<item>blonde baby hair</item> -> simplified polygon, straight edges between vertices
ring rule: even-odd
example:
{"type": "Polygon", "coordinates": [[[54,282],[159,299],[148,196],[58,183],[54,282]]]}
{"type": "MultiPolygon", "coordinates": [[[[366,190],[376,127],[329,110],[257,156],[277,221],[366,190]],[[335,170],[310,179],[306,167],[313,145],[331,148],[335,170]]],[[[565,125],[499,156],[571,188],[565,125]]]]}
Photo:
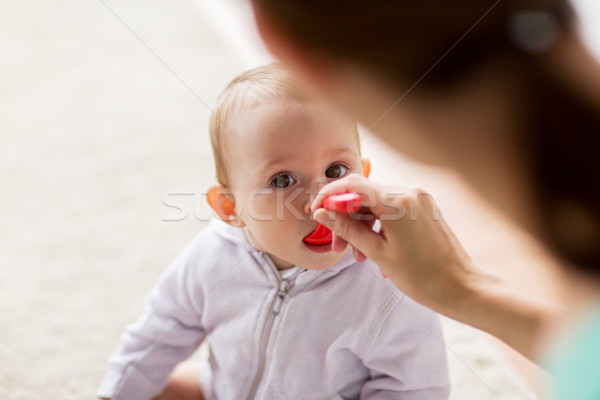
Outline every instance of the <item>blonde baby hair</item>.
{"type": "Polygon", "coordinates": [[[211,118],[209,127],[211,143],[215,162],[216,176],[218,183],[226,187],[229,183],[225,157],[227,144],[231,139],[235,140],[235,128],[228,125],[229,117],[237,110],[246,107],[263,103],[271,103],[277,101],[291,101],[304,104],[315,100],[308,92],[301,87],[297,79],[279,61],[270,64],[252,69],[242,73],[234,78],[223,91],[218,98],[211,118]]]}

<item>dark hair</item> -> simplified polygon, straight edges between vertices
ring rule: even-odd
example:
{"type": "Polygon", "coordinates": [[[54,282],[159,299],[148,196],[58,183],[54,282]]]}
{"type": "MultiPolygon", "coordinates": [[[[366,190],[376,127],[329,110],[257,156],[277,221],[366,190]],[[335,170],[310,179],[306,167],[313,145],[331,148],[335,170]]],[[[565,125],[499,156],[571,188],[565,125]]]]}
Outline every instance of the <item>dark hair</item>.
{"type": "Polygon", "coordinates": [[[570,265],[600,275],[600,110],[593,107],[564,82],[558,82],[552,77],[540,73],[529,81],[529,108],[532,113],[525,147],[533,173],[535,203],[539,209],[539,214],[549,246],[570,265]]]}
{"type": "Polygon", "coordinates": [[[457,85],[474,70],[484,64],[504,60],[510,62],[510,73],[527,85],[522,89],[527,97],[528,124],[522,148],[532,168],[535,200],[545,229],[544,238],[552,249],[569,264],[600,274],[600,111],[583,101],[574,90],[540,67],[539,54],[549,50],[562,34],[571,31],[576,18],[568,0],[349,0],[252,0],[257,8],[293,41],[307,49],[356,64],[372,73],[379,74],[401,87],[415,82],[427,75],[419,84],[421,90],[441,90],[457,85]]]}
{"type": "Polygon", "coordinates": [[[514,42],[513,18],[523,12],[543,12],[551,16],[558,27],[564,28],[572,24],[573,12],[567,0],[361,0],[338,1],[334,0],[251,0],[266,14],[293,40],[302,45],[314,50],[359,64],[392,79],[413,83],[434,65],[422,84],[429,85],[453,84],[458,76],[468,76],[471,69],[492,56],[517,52],[514,42]]]}

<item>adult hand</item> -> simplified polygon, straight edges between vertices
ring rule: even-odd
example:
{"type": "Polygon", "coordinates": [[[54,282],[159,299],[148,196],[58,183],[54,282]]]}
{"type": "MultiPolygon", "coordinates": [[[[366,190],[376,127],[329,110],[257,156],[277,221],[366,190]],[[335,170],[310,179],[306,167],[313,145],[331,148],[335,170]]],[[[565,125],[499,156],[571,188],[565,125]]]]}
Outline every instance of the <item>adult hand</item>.
{"type": "Polygon", "coordinates": [[[315,198],[311,206],[316,220],[328,227],[334,232],[334,250],[344,249],[346,241],[359,251],[357,259],[363,253],[379,265],[383,272],[401,290],[415,300],[440,312],[449,311],[467,294],[470,279],[474,276],[475,269],[469,257],[441,215],[431,195],[420,189],[406,190],[382,186],[356,174],[336,181],[324,187],[315,198]],[[322,200],[328,195],[343,193],[351,192],[360,194],[363,200],[363,209],[367,212],[359,215],[347,215],[331,212],[321,208],[322,200]],[[381,229],[379,233],[372,231],[368,216],[381,222],[381,229]],[[439,307],[450,307],[444,310],[439,307]]]}
{"type": "Polygon", "coordinates": [[[444,219],[431,195],[420,189],[405,190],[383,186],[353,174],[324,186],[315,198],[311,206],[314,218],[334,232],[334,250],[341,251],[349,242],[356,250],[355,255],[362,253],[378,264],[386,276],[405,294],[424,305],[449,317],[483,330],[499,338],[529,358],[535,358],[537,339],[542,327],[562,312],[562,307],[513,288],[498,278],[474,266],[470,258],[444,219]],[[348,192],[359,193],[362,198],[362,214],[348,215],[332,212],[319,207],[326,196],[348,192]],[[382,224],[378,233],[371,229],[374,218],[382,224]]]}

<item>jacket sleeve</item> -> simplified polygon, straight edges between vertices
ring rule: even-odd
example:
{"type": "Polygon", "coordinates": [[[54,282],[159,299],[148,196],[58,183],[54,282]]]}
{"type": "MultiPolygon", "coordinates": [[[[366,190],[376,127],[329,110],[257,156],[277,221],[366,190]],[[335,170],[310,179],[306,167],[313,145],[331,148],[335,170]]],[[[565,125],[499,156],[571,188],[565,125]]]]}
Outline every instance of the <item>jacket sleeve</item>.
{"type": "Polygon", "coordinates": [[[109,360],[109,369],[101,385],[97,391],[97,396],[121,400],[149,400],[161,393],[167,383],[169,374],[177,364],[191,355],[205,338],[206,333],[200,321],[204,297],[199,285],[194,285],[196,279],[192,276],[194,271],[194,262],[189,258],[189,250],[181,254],[163,275],[147,300],[143,314],[135,323],[128,326],[122,336],[119,347],[109,360]]]}
{"type": "Polygon", "coordinates": [[[370,377],[361,390],[361,399],[376,400],[392,399],[413,400],[448,400],[450,387],[448,378],[446,352],[439,316],[432,311],[420,305],[398,291],[398,299],[384,317],[380,326],[363,356],[363,362],[368,369],[370,377]]]}

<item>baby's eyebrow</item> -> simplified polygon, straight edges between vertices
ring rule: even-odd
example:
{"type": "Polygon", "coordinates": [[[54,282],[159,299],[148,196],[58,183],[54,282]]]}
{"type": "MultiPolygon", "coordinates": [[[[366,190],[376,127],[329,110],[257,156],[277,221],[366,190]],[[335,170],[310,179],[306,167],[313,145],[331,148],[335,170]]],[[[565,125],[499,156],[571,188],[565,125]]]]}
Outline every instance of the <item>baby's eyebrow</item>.
{"type": "Polygon", "coordinates": [[[275,167],[280,167],[284,169],[290,164],[290,160],[295,159],[296,153],[292,151],[286,153],[282,151],[276,155],[270,158],[268,157],[262,157],[263,165],[261,166],[261,170],[268,169],[275,169],[275,167]]]}
{"type": "MultiPolygon", "coordinates": [[[[279,155],[271,159],[263,157],[264,165],[261,169],[271,168],[275,169],[275,167],[279,166],[285,169],[285,167],[288,163],[289,165],[290,155],[279,155]]],[[[342,148],[338,148],[330,150],[325,154],[332,156],[332,157],[337,155],[346,154],[353,154],[355,153],[352,148],[348,147],[344,147],[342,148]]],[[[290,154],[295,155],[295,152],[290,154]]]]}
{"type": "Polygon", "coordinates": [[[354,150],[351,148],[346,146],[344,147],[339,148],[335,149],[333,149],[327,154],[335,154],[350,153],[354,153],[354,150]]]}
{"type": "Polygon", "coordinates": [[[272,161],[270,160],[265,160],[262,166],[258,170],[258,174],[268,176],[266,175],[271,175],[275,173],[280,171],[284,171],[289,168],[289,163],[285,163],[286,157],[278,157],[277,159],[272,161]]]}
{"type": "MultiPolygon", "coordinates": [[[[266,171],[270,172],[275,171],[279,169],[283,171],[289,168],[290,160],[297,154],[293,152],[289,154],[280,154],[272,158],[262,157],[263,163],[259,170],[261,173],[266,171]]],[[[357,152],[349,146],[345,146],[328,150],[326,155],[333,158],[338,157],[344,155],[353,155],[357,152]]]]}

